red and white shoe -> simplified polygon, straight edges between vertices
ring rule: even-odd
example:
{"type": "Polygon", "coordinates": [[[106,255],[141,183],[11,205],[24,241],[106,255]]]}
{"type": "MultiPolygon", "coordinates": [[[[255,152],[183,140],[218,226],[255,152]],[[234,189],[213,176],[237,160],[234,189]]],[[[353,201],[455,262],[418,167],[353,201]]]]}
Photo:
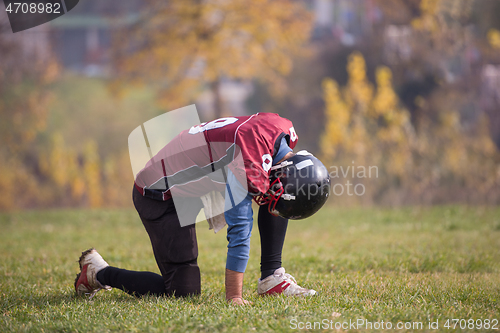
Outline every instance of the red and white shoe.
{"type": "Polygon", "coordinates": [[[283,294],[287,296],[311,296],[316,294],[316,291],[312,289],[308,289],[301,287],[297,284],[295,279],[289,274],[285,273],[285,269],[282,267],[276,270],[275,270],[274,274],[269,276],[263,280],[259,279],[258,282],[258,289],[257,291],[259,295],[264,295],[283,294]]]}
{"type": "Polygon", "coordinates": [[[100,255],[94,248],[92,248],[84,252],[83,251],[79,260],[79,264],[81,272],[77,275],[74,283],[76,292],[80,296],[87,294],[90,294],[90,299],[101,289],[109,290],[113,289],[109,286],[103,286],[97,279],[97,272],[109,266],[109,265],[100,255]]]}

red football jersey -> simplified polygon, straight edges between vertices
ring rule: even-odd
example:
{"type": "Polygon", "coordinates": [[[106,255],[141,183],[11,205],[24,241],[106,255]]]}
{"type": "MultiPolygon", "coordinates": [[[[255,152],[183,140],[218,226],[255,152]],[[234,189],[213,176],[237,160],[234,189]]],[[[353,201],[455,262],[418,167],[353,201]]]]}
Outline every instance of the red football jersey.
{"type": "Polygon", "coordinates": [[[291,121],[276,114],[264,113],[259,113],[250,116],[221,118],[210,122],[200,124],[182,132],[171,141],[155,155],[137,175],[135,182],[136,188],[144,195],[160,200],[170,199],[173,190],[175,195],[193,197],[203,195],[213,190],[224,191],[228,167],[244,187],[248,188],[249,193],[254,195],[267,192],[269,185],[269,174],[273,158],[277,153],[283,136],[292,150],[296,145],[298,138],[291,121]]]}

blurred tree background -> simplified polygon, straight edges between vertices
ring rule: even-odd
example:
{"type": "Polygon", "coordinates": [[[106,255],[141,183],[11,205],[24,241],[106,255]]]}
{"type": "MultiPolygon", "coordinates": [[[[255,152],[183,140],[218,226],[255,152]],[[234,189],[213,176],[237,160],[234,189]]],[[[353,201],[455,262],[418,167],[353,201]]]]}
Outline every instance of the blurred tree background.
{"type": "Polygon", "coordinates": [[[158,93],[160,103],[166,109],[173,109],[181,107],[192,101],[198,90],[204,87],[211,90],[214,99],[213,118],[218,118],[224,114],[233,114],[222,101],[220,84],[222,80],[234,80],[257,79],[263,82],[277,95],[284,95],[285,77],[292,69],[293,57],[305,52],[304,44],[310,36],[312,14],[300,2],[283,0],[279,1],[268,0],[250,1],[241,0],[221,1],[178,0],[172,1],[149,0],[146,11],[132,28],[126,30],[116,38],[118,44],[115,50],[115,64],[119,74],[115,80],[117,86],[127,85],[132,80],[160,85],[158,93]]]}
{"type": "Polygon", "coordinates": [[[185,1],[87,0],[63,17],[28,31],[12,34],[0,3],[0,105],[1,124],[0,169],[0,210],[45,207],[75,207],[130,206],[133,177],[128,156],[127,136],[135,127],[161,113],[195,103],[203,121],[221,116],[274,112],[292,120],[300,137],[300,147],[319,155],[328,167],[336,186],[331,204],[374,204],[391,205],[461,203],[476,204],[500,204],[500,2],[496,0],[327,0],[185,1]]]}

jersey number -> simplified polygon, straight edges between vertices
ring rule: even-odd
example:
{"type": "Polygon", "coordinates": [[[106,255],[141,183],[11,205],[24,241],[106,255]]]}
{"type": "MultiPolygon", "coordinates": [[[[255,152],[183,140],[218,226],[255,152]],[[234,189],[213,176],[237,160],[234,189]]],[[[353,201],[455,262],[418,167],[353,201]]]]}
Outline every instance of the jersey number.
{"type": "Polygon", "coordinates": [[[220,128],[234,123],[239,120],[238,119],[234,117],[225,117],[227,118],[222,118],[191,127],[188,133],[191,134],[196,134],[208,130],[220,128]]]}
{"type": "Polygon", "coordinates": [[[290,139],[293,143],[294,142],[296,141],[298,137],[295,131],[294,127],[292,127],[289,129],[290,135],[290,139]]]}

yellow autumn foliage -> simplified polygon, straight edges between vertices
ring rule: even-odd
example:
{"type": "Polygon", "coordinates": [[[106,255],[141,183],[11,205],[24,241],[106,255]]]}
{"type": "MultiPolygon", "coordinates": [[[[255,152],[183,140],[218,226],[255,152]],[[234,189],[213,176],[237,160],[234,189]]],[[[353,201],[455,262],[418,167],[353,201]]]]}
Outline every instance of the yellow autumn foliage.
{"type": "Polygon", "coordinates": [[[348,59],[347,70],[349,78],[345,93],[347,103],[352,107],[356,106],[362,114],[367,112],[367,111],[373,95],[373,86],[368,80],[366,74],[366,63],[363,56],[360,52],[353,52],[348,59]]]}
{"type": "Polygon", "coordinates": [[[411,24],[414,29],[418,31],[426,31],[434,34],[438,32],[440,28],[440,25],[438,17],[442,8],[443,8],[441,0],[421,0],[419,6],[421,14],[420,16],[412,20],[411,24]]]}
{"type": "Polygon", "coordinates": [[[329,78],[325,78],[322,84],[324,95],[326,108],[325,109],[325,114],[327,119],[335,119],[335,121],[328,121],[326,125],[325,131],[329,135],[324,135],[321,139],[321,149],[326,159],[330,159],[336,156],[336,147],[345,142],[346,139],[349,135],[348,130],[349,132],[350,115],[348,106],[342,99],[337,82],[329,78]]]}
{"type": "MultiPolygon", "coordinates": [[[[391,70],[383,65],[376,69],[376,86],[375,93],[367,78],[364,60],[358,51],[349,56],[348,69],[349,76],[347,85],[341,89],[332,78],[325,78],[322,84],[326,119],[325,130],[321,138],[321,148],[323,159],[329,166],[354,164],[367,166],[377,166],[382,176],[376,179],[351,179],[347,175],[350,181],[362,181],[365,186],[372,188],[370,202],[377,202],[388,188],[392,194],[391,202],[401,200],[401,192],[419,202],[432,202],[439,191],[439,185],[452,188],[461,187],[463,192],[467,189],[480,192],[471,194],[474,198],[487,196],[495,185],[500,183],[500,157],[498,151],[489,134],[488,123],[484,116],[478,120],[474,134],[462,127],[459,114],[455,111],[440,112],[438,122],[422,120],[421,125],[422,129],[421,133],[416,133],[410,119],[410,113],[403,107],[393,87],[391,70]]],[[[429,2],[425,5],[431,10],[434,2],[429,2]]],[[[420,105],[426,105],[421,96],[420,105]]]]}
{"type": "Polygon", "coordinates": [[[495,49],[500,49],[500,31],[496,29],[493,28],[488,31],[487,38],[490,45],[495,49]]]}
{"type": "Polygon", "coordinates": [[[150,0],[149,4],[151,9],[139,29],[125,32],[121,43],[117,48],[117,66],[122,74],[139,82],[158,82],[162,87],[159,100],[165,108],[182,105],[193,98],[203,85],[218,81],[222,78],[245,79],[257,78],[270,84],[271,91],[279,95],[284,92],[285,82],[283,76],[289,74],[292,68],[294,56],[305,54],[304,43],[308,40],[312,26],[312,15],[301,2],[289,0],[263,0],[251,1],[239,0],[227,1],[223,0],[211,1],[179,0],[168,1],[150,0]],[[134,52],[123,52],[131,46],[134,52]]]}
{"type": "Polygon", "coordinates": [[[377,85],[375,95],[372,84],[368,80],[366,72],[366,66],[363,56],[358,51],[349,56],[348,67],[349,80],[341,95],[337,83],[333,80],[328,78],[323,81],[323,88],[325,103],[326,124],[321,146],[324,158],[330,160],[336,156],[336,152],[341,151],[354,160],[379,159],[383,152],[390,150],[393,157],[397,154],[406,156],[402,158],[393,158],[395,168],[398,174],[403,173],[407,151],[406,147],[408,143],[404,128],[409,125],[408,112],[400,107],[398,98],[392,87],[392,73],[388,67],[378,67],[376,73],[377,85]],[[381,151],[381,145],[385,150],[381,151]]]}

